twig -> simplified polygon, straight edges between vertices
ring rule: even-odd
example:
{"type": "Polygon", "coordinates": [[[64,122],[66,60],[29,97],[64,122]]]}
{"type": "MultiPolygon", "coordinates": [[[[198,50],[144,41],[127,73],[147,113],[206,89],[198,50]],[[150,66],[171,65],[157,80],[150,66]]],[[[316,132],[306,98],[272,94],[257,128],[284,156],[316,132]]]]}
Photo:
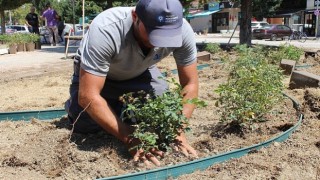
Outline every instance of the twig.
{"type": "Polygon", "coordinates": [[[90,101],[86,107],[81,111],[76,119],[72,124],[72,128],[70,132],[69,141],[71,140],[71,136],[72,136],[74,130],[74,126],[75,124],[78,120],[83,112],[91,105],[92,101],[90,101]]]}

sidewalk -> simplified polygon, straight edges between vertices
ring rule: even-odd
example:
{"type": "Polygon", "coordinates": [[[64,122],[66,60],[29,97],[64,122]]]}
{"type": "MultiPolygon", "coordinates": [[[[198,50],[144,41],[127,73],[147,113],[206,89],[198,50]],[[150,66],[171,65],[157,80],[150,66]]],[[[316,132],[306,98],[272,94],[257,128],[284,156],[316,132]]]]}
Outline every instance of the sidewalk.
{"type": "MultiPolygon", "coordinates": [[[[41,50],[37,50],[29,52],[17,52],[17,54],[8,54],[0,55],[0,73],[3,73],[7,71],[13,70],[18,68],[19,69],[28,67],[29,68],[39,68],[44,64],[48,63],[48,64],[52,63],[57,65],[62,64],[64,64],[64,61],[71,61],[71,59],[65,59],[65,49],[64,45],[51,46],[47,45],[42,45],[41,50]]],[[[69,52],[68,57],[69,57],[75,54],[77,47],[73,46],[71,46],[69,52]]]]}

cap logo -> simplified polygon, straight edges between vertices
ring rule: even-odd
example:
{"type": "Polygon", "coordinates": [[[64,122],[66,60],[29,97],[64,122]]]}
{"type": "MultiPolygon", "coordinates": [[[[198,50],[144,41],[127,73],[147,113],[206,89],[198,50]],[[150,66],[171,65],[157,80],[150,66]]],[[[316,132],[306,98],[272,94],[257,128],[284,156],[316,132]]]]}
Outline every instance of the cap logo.
{"type": "Polygon", "coordinates": [[[166,23],[170,23],[174,22],[178,20],[178,16],[174,15],[168,15],[166,18],[166,23]]]}
{"type": "Polygon", "coordinates": [[[164,20],[164,17],[163,16],[159,16],[158,19],[158,20],[161,24],[164,20]]]}
{"type": "Polygon", "coordinates": [[[155,54],[155,57],[154,55],[153,60],[159,60],[161,56],[159,55],[161,54],[155,54]]]}

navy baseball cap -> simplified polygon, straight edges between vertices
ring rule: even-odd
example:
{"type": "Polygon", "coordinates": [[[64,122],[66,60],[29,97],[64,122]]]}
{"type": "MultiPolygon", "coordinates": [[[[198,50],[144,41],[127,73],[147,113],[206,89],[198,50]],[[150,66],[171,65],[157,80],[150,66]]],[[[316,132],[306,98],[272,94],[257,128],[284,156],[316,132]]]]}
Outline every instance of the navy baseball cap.
{"type": "Polygon", "coordinates": [[[183,13],[183,9],[181,4],[179,0],[139,0],[136,6],[136,13],[138,17],[144,25],[148,34],[150,43],[154,46],[159,47],[180,47],[182,44],[182,35],[183,13]]]}

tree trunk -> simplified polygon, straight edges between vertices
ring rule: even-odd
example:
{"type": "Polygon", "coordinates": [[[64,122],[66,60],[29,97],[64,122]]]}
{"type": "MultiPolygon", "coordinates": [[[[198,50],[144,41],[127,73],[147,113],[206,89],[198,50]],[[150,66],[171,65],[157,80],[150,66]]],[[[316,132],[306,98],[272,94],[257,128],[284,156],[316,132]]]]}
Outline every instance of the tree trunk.
{"type": "Polygon", "coordinates": [[[0,15],[1,27],[1,34],[5,34],[5,15],[4,10],[1,9],[0,11],[0,15]]]}
{"type": "Polygon", "coordinates": [[[240,26],[240,44],[246,44],[249,46],[251,46],[252,33],[251,32],[251,27],[252,9],[252,0],[241,0],[241,9],[240,26]]]}
{"type": "Polygon", "coordinates": [[[113,0],[107,0],[107,9],[112,8],[113,7],[112,2],[113,4],[113,0]]]}

